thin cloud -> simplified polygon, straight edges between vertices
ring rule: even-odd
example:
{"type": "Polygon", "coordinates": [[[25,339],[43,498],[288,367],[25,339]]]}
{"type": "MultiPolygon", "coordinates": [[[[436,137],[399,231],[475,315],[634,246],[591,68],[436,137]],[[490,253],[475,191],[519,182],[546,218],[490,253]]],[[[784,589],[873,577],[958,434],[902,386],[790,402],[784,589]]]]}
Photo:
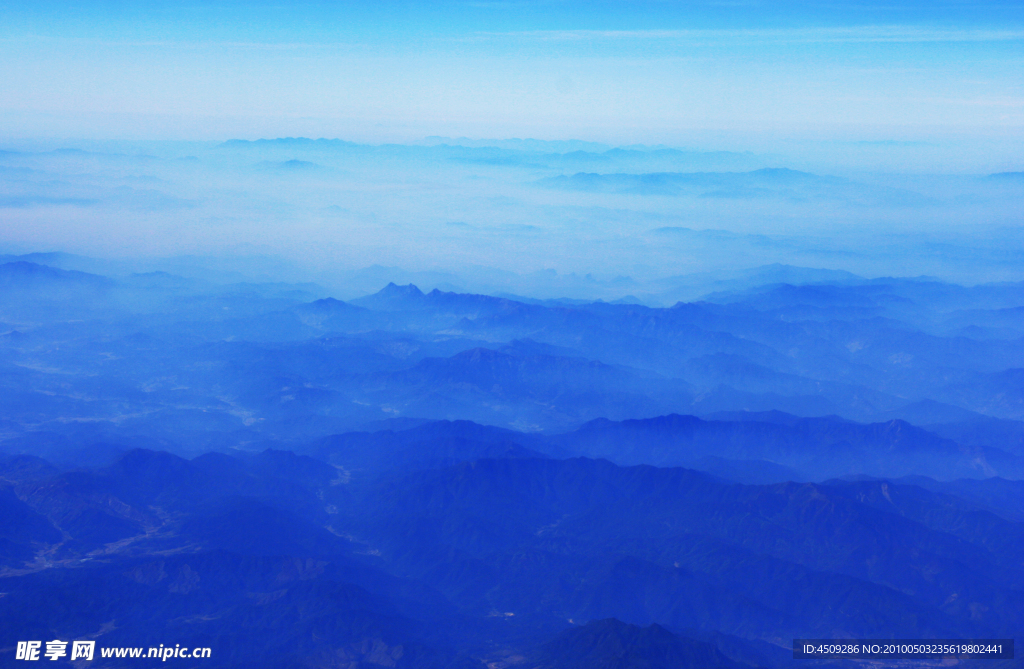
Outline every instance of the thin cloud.
{"type": "Polygon", "coordinates": [[[1000,42],[1024,40],[1024,30],[962,29],[935,29],[906,26],[861,26],[857,27],[753,29],[615,30],[542,30],[511,32],[477,32],[480,37],[506,37],[531,38],[554,41],[635,40],[727,41],[755,41],[779,43],[805,43],[928,42],[1000,42]]]}

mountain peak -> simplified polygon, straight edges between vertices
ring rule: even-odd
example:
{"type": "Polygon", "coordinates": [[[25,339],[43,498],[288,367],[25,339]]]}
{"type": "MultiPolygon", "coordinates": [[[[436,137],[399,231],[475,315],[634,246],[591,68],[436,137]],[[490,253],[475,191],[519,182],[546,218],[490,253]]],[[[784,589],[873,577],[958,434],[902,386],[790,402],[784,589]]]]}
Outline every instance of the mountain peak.
{"type": "Polygon", "coordinates": [[[578,667],[606,667],[618,669],[683,669],[693,667],[733,667],[738,665],[721,654],[712,643],[678,637],[656,623],[643,628],[610,618],[590,622],[585,625],[565,631],[554,640],[545,645],[540,657],[540,666],[546,668],[574,669],[578,667]]]}
{"type": "Polygon", "coordinates": [[[335,311],[350,311],[358,308],[344,301],[331,297],[326,297],[301,306],[309,309],[319,311],[324,311],[328,312],[335,311]]]}
{"type": "Polygon", "coordinates": [[[400,285],[390,282],[378,292],[349,302],[358,306],[381,310],[400,310],[420,307],[424,300],[425,294],[414,284],[400,285]]]}
{"type": "Polygon", "coordinates": [[[375,295],[391,297],[394,296],[415,297],[419,297],[423,296],[423,292],[415,285],[411,283],[403,286],[391,282],[375,295]]]}

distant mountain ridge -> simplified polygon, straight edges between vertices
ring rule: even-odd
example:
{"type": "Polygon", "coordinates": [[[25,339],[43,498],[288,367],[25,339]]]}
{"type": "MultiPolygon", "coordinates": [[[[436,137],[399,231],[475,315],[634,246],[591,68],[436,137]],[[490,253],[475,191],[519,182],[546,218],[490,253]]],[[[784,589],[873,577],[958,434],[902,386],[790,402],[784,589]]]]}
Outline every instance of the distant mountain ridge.
{"type": "Polygon", "coordinates": [[[645,628],[623,623],[615,619],[605,619],[588,623],[578,628],[565,631],[554,640],[545,644],[536,661],[540,669],[731,669],[743,666],[727,658],[712,644],[700,641],[680,638],[655,623],[645,628]]]}
{"type": "Polygon", "coordinates": [[[541,453],[558,458],[577,456],[606,459],[621,465],[684,466],[745,483],[769,483],[789,481],[814,481],[853,476],[865,476],[893,480],[909,476],[925,476],[942,481],[985,478],[1000,470],[1009,478],[1024,479],[1024,462],[1019,458],[992,448],[966,447],[900,420],[865,425],[836,417],[804,418],[780,412],[765,414],[724,414],[703,419],[695,416],[670,414],[653,418],[616,421],[598,418],[573,431],[556,435],[532,434],[479,425],[466,421],[427,422],[407,430],[335,435],[305,447],[309,453],[346,467],[379,471],[414,460],[412,448],[426,448],[423,457],[469,460],[490,457],[538,457],[541,453]],[[449,444],[447,451],[439,452],[425,444],[449,444]]]}
{"type": "MultiPolygon", "coordinates": [[[[40,415],[75,415],[111,433],[124,429],[117,419],[124,406],[152,402],[160,411],[139,413],[123,425],[163,426],[155,438],[173,440],[180,428],[169,425],[184,416],[224,430],[216,440],[259,432],[259,438],[297,443],[392,417],[469,420],[527,431],[566,432],[600,416],[612,420],[775,410],[802,417],[835,415],[867,424],[899,419],[915,424],[959,423],[956,432],[942,431],[965,449],[959,472],[928,469],[935,477],[972,476],[966,469],[1015,477],[1022,454],[1017,419],[1024,417],[1020,379],[1024,353],[1015,336],[1017,301],[1024,299],[1020,284],[957,286],[925,279],[861,279],[840,274],[770,266],[733,277],[742,284],[778,278],[795,280],[721,292],[667,308],[593,301],[530,301],[391,283],[376,293],[348,301],[325,297],[316,286],[242,283],[212,286],[163,274],[125,274],[106,289],[52,290],[50,298],[63,295],[60,308],[18,291],[6,291],[1,335],[10,390],[0,401],[14,425],[37,424],[40,415]],[[50,327],[81,320],[75,331],[112,333],[112,340],[74,336],[58,349],[45,349],[39,337],[57,336],[50,327]],[[60,386],[51,370],[64,369],[73,355],[72,388],[60,386]],[[164,367],[150,356],[154,346],[164,346],[176,361],[164,367]],[[116,399],[96,392],[94,379],[108,379],[104,387],[132,395],[116,399]],[[1009,332],[964,332],[966,322],[991,324],[1009,332]],[[127,314],[126,305],[139,306],[140,314],[127,314]]],[[[779,462],[774,474],[801,478],[850,473],[892,474],[877,462],[858,471],[836,468],[800,473],[793,462],[779,462]]],[[[56,281],[90,278],[36,265],[39,274],[56,281]]],[[[80,431],[78,422],[44,429],[80,431]]],[[[752,462],[771,462],[775,455],[749,457],[752,462]]]]}
{"type": "Polygon", "coordinates": [[[640,173],[614,172],[603,173],[579,172],[574,174],[545,177],[536,182],[540,187],[584,192],[647,196],[690,197],[701,199],[754,199],[777,198],[793,202],[818,201],[842,201],[852,205],[907,204],[919,205],[933,203],[931,198],[909,190],[863,184],[840,177],[819,175],[781,167],[763,167],[749,171],[644,172],[640,173]]]}
{"type": "Polygon", "coordinates": [[[269,146],[308,147],[322,147],[339,148],[360,146],[355,143],[339,139],[332,139],[322,138],[314,139],[302,137],[287,137],[283,138],[250,140],[236,139],[228,140],[217,146],[224,148],[236,148],[269,146]]]}
{"type": "MultiPolygon", "coordinates": [[[[704,457],[714,456],[737,460],[765,460],[794,468],[810,481],[852,474],[897,477],[915,473],[942,479],[991,476],[996,470],[986,461],[985,450],[965,447],[899,420],[867,425],[834,418],[800,418],[776,412],[770,416],[770,423],[758,420],[757,415],[742,421],[703,420],[694,416],[669,415],[651,419],[615,422],[602,419],[589,422],[574,432],[552,438],[552,442],[566,451],[590,457],[604,457],[623,464],[651,464],[661,466],[691,464],[704,457]]],[[[1024,478],[1024,461],[1011,466],[1012,476],[1024,478]]],[[[1004,459],[1009,456],[993,450],[993,455],[1004,459]]]]}
{"type": "Polygon", "coordinates": [[[0,287],[8,289],[31,289],[36,290],[52,287],[74,287],[99,290],[111,287],[116,283],[107,277],[74,270],[65,270],[26,261],[15,261],[0,264],[0,287]]]}
{"type": "Polygon", "coordinates": [[[728,195],[729,191],[720,189],[736,189],[733,194],[757,195],[758,188],[815,184],[839,184],[847,181],[834,177],[826,177],[786,168],[762,168],[747,172],[695,172],[631,174],[621,173],[615,174],[579,173],[569,176],[559,176],[542,179],[539,183],[547,187],[577,190],[591,190],[642,194],[681,195],[689,188],[718,189],[703,191],[703,197],[728,195]]]}

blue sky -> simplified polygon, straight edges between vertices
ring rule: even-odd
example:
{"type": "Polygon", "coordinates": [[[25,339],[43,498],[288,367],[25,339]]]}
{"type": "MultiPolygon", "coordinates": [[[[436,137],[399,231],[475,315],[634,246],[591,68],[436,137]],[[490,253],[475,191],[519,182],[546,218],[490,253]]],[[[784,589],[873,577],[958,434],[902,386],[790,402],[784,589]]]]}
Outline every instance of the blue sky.
{"type": "Polygon", "coordinates": [[[0,115],[8,140],[23,137],[198,139],[299,135],[343,137],[366,141],[402,141],[428,136],[580,138],[615,143],[659,143],[769,149],[779,141],[970,141],[980,145],[1019,142],[1024,124],[1024,14],[1019,3],[915,3],[639,2],[603,3],[482,1],[428,3],[42,2],[0,3],[0,65],[6,80],[0,91],[0,115]]]}

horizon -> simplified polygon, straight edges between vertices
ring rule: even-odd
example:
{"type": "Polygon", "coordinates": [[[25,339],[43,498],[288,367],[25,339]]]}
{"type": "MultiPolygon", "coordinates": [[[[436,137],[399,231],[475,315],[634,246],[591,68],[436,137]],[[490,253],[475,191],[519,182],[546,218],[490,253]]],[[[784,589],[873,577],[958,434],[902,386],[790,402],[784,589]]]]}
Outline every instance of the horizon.
{"type": "Polygon", "coordinates": [[[0,95],[1,141],[77,137],[90,140],[220,140],[293,136],[340,137],[363,143],[412,142],[429,136],[574,138],[617,145],[663,144],[703,149],[775,151],[817,160],[861,142],[917,144],[916,164],[961,171],[966,163],[994,173],[1016,167],[1024,131],[1021,72],[1024,59],[1024,20],[1014,2],[864,3],[800,2],[723,4],[715,2],[415,2],[273,3],[205,2],[184,6],[163,0],[129,3],[3,2],[5,21],[0,30],[0,61],[8,64],[9,81],[0,95]]]}

